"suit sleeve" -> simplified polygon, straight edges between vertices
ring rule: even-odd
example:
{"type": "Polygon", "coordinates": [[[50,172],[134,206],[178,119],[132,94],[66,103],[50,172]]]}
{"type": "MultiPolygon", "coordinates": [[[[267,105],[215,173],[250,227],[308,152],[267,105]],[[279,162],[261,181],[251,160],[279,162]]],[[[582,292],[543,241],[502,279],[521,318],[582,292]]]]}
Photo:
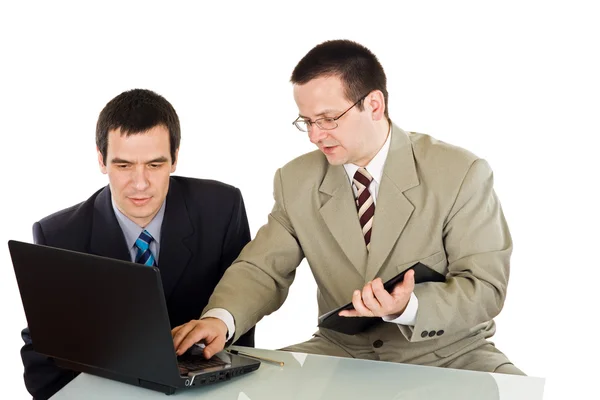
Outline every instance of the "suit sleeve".
{"type": "Polygon", "coordinates": [[[498,199],[493,189],[493,174],[488,164],[483,160],[476,160],[470,167],[466,174],[450,211],[445,221],[443,232],[444,244],[448,262],[448,271],[445,283],[424,283],[416,286],[414,292],[419,301],[419,306],[415,326],[400,326],[401,330],[410,341],[428,340],[437,337],[425,334],[432,331],[451,334],[472,329],[478,325],[487,323],[500,313],[505,299],[509,276],[509,265],[512,248],[512,240],[498,199]]]}
{"type": "Polygon", "coordinates": [[[243,198],[238,188],[235,193],[236,197],[224,243],[221,259],[221,263],[223,272],[232,264],[239,255],[244,247],[250,240],[250,230],[244,203],[243,198]]]}
{"type": "MultiPolygon", "coordinates": [[[[54,360],[41,354],[34,352],[29,328],[25,328],[21,333],[21,337],[25,343],[20,352],[24,367],[24,380],[26,388],[35,400],[47,400],[73,379],[77,374],[73,371],[62,369],[55,365],[54,360]]],[[[36,222],[33,227],[33,237],[36,244],[46,244],[46,240],[40,223],[36,222]]]]}
{"type": "MultiPolygon", "coordinates": [[[[221,255],[222,275],[227,270],[239,255],[244,247],[249,242],[251,237],[248,220],[242,195],[238,188],[235,192],[235,199],[228,228],[223,245],[223,250],[221,255]]],[[[235,344],[253,348],[255,344],[255,327],[250,329],[239,338],[235,338],[235,336],[230,337],[228,343],[232,343],[235,339],[235,344]]],[[[232,320],[233,325],[230,331],[235,333],[235,324],[232,320]]]]}
{"type": "Polygon", "coordinates": [[[259,321],[262,317],[276,311],[283,303],[287,297],[289,288],[295,277],[295,270],[304,257],[303,253],[285,209],[285,204],[282,172],[278,169],[274,181],[274,192],[275,204],[268,218],[267,224],[260,228],[254,240],[246,245],[237,259],[227,270],[215,289],[203,314],[207,311],[214,308],[223,308],[230,312],[234,317],[236,329],[233,341],[237,341],[240,336],[259,321]]]}

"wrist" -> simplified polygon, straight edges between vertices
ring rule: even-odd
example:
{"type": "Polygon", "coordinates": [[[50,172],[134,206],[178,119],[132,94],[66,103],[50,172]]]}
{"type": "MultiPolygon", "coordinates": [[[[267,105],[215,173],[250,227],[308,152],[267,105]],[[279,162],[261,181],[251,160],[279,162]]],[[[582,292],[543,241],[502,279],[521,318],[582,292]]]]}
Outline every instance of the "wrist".
{"type": "Polygon", "coordinates": [[[226,339],[228,336],[228,328],[225,322],[219,318],[210,316],[208,316],[200,319],[210,321],[210,323],[214,323],[218,328],[218,329],[226,339]]]}

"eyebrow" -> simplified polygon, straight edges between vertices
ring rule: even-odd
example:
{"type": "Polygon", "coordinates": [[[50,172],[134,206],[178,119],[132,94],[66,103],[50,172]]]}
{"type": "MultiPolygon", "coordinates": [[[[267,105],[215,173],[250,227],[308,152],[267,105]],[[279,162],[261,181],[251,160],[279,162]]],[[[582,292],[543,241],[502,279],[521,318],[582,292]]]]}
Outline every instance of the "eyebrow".
{"type": "MultiPolygon", "coordinates": [[[[145,164],[158,163],[163,163],[168,162],[167,158],[163,156],[162,156],[146,162],[145,163],[145,164]]],[[[123,159],[116,157],[111,160],[111,163],[116,164],[133,164],[133,162],[123,159]]]]}
{"type": "MultiPolygon", "coordinates": [[[[316,117],[321,117],[327,114],[333,114],[341,112],[338,110],[327,109],[317,114],[316,113],[316,117]]],[[[299,117],[305,119],[309,119],[309,118],[300,114],[299,113],[299,117]]]]}

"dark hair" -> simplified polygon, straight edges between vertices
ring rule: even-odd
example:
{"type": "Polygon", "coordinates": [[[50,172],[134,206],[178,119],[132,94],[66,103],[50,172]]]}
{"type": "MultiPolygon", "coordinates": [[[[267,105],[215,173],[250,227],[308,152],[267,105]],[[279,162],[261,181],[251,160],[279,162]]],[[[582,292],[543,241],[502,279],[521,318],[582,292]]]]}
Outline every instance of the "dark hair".
{"type": "MultiPolygon", "coordinates": [[[[355,42],[348,40],[333,40],[321,43],[309,51],[294,68],[291,78],[292,84],[304,84],[316,78],[330,76],[336,76],[340,78],[345,87],[345,95],[350,102],[354,102],[374,90],[379,90],[384,94],[385,110],[385,117],[389,119],[388,112],[388,95],[386,87],[386,77],[382,66],[375,55],[367,48],[355,42]]],[[[364,109],[362,102],[357,105],[360,110],[364,109]]]]}
{"type": "Polygon", "coordinates": [[[128,136],[134,134],[143,133],[156,126],[161,125],[165,126],[169,132],[171,160],[174,164],[176,151],[179,147],[181,136],[179,119],[175,110],[169,102],[162,96],[152,91],[144,89],[134,89],[122,93],[108,102],[99,115],[96,128],[96,144],[102,155],[104,164],[106,164],[108,141],[108,132],[117,129],[128,136]]]}

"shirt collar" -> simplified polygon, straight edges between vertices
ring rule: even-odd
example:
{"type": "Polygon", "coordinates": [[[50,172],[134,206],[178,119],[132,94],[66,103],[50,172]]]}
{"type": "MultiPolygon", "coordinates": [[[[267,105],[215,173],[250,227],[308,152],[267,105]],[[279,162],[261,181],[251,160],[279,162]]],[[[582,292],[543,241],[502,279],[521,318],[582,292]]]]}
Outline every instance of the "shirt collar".
{"type": "Polygon", "coordinates": [[[123,233],[128,247],[130,249],[134,246],[137,239],[143,230],[147,230],[159,246],[160,243],[160,238],[162,222],[163,222],[166,205],[166,198],[158,212],[145,228],[141,227],[131,220],[119,210],[111,195],[111,201],[115,215],[123,233]]]}
{"type": "MultiPolygon", "coordinates": [[[[389,149],[391,140],[391,131],[392,127],[390,123],[390,127],[388,133],[387,138],[384,144],[372,160],[364,167],[369,173],[373,178],[374,181],[379,185],[381,181],[382,176],[385,163],[389,149]]],[[[352,163],[348,163],[343,165],[346,172],[351,185],[353,182],[354,176],[356,172],[360,167],[352,163]]]]}

